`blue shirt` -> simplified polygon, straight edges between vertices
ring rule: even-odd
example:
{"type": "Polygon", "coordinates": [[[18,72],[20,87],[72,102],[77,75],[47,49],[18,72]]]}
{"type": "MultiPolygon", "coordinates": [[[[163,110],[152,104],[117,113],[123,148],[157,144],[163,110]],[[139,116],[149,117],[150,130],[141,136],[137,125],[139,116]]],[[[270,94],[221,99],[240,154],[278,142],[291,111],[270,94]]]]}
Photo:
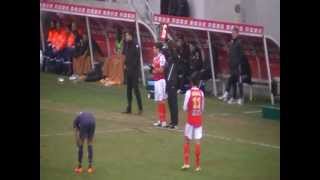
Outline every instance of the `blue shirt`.
{"type": "Polygon", "coordinates": [[[83,112],[80,114],[74,119],[73,124],[73,128],[75,128],[79,129],[81,125],[89,124],[94,122],[95,120],[95,119],[92,113],[87,112],[83,112]]]}

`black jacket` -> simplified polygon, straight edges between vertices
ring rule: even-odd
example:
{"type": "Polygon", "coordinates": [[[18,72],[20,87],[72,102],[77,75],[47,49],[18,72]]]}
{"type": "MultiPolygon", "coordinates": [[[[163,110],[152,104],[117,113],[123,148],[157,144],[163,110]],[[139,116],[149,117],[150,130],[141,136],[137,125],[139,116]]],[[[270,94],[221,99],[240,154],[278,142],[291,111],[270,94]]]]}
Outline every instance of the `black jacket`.
{"type": "Polygon", "coordinates": [[[192,52],[191,53],[190,67],[191,71],[200,71],[202,68],[203,63],[202,61],[202,57],[200,49],[196,47],[194,51],[192,52]]]}
{"type": "Polygon", "coordinates": [[[138,72],[139,72],[140,67],[138,66],[140,65],[139,60],[140,57],[139,48],[138,44],[133,41],[130,41],[125,44],[124,52],[125,58],[125,63],[128,77],[129,76],[133,74],[135,74],[138,72]]]}
{"type": "Polygon", "coordinates": [[[252,83],[251,76],[251,69],[250,65],[246,56],[243,56],[242,60],[241,61],[240,69],[240,73],[242,81],[242,82],[250,84],[252,83]]]}
{"type": "Polygon", "coordinates": [[[165,73],[166,83],[167,83],[166,87],[177,87],[178,83],[178,71],[177,66],[178,56],[176,52],[171,50],[166,49],[162,51],[165,56],[167,63],[166,62],[165,73]]]}
{"type": "Polygon", "coordinates": [[[231,43],[229,51],[229,61],[230,73],[233,74],[238,74],[239,70],[239,66],[244,56],[243,50],[241,46],[241,43],[239,39],[234,39],[231,43]]]}

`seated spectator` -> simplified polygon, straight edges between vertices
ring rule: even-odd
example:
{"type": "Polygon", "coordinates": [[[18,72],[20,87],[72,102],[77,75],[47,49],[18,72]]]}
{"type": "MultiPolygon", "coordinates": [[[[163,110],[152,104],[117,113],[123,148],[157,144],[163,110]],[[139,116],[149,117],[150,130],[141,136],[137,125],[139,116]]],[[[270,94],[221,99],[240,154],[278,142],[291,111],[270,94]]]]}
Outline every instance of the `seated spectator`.
{"type": "Polygon", "coordinates": [[[74,75],[81,76],[85,75],[86,74],[90,71],[91,67],[90,55],[89,48],[89,44],[88,39],[86,34],[85,33],[77,46],[75,54],[75,56],[73,59],[73,71],[74,75]]]}
{"type": "Polygon", "coordinates": [[[62,52],[63,49],[65,48],[67,40],[67,35],[66,28],[60,26],[60,22],[57,22],[56,27],[57,31],[54,34],[52,45],[53,45],[53,50],[55,53],[57,57],[57,58],[61,58],[62,52]]]}
{"type": "Polygon", "coordinates": [[[102,52],[98,45],[94,39],[92,39],[92,45],[93,59],[95,68],[93,70],[92,68],[90,52],[89,46],[89,42],[88,38],[86,34],[83,34],[83,38],[80,43],[80,48],[76,50],[76,55],[73,60],[73,69],[74,75],[73,73],[73,78],[79,76],[79,78],[83,80],[87,78],[86,76],[91,74],[91,76],[94,70],[95,72],[98,66],[102,66],[104,59],[102,52]]]}
{"type": "Polygon", "coordinates": [[[64,73],[68,75],[70,75],[72,72],[72,68],[69,69],[73,56],[75,48],[75,36],[71,30],[71,25],[67,25],[69,26],[63,27],[63,29],[60,33],[57,40],[56,47],[59,53],[58,56],[57,67],[58,73],[64,73]]]}
{"type": "Polygon", "coordinates": [[[47,38],[45,43],[46,51],[45,50],[44,55],[49,57],[53,57],[53,47],[52,49],[53,37],[55,36],[53,36],[57,30],[56,27],[56,22],[53,20],[50,21],[50,26],[48,32],[47,38]]]}
{"type": "Polygon", "coordinates": [[[51,27],[49,32],[48,33],[48,48],[45,53],[45,56],[50,58],[46,58],[45,57],[44,65],[44,69],[48,69],[49,67],[50,66],[52,70],[53,71],[57,73],[61,73],[61,64],[63,55],[63,51],[64,47],[66,44],[66,37],[67,35],[64,29],[60,26],[60,22],[58,21],[57,20],[55,28],[53,25],[54,25],[53,20],[50,25],[51,27]],[[54,59],[53,61],[49,61],[50,59],[54,59]]]}

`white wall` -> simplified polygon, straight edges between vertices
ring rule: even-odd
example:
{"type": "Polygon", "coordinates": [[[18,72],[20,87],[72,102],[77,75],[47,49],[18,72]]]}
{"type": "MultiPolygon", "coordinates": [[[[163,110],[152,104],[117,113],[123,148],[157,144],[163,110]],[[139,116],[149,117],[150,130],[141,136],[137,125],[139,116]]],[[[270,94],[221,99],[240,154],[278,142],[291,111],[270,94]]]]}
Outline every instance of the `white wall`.
{"type": "Polygon", "coordinates": [[[239,21],[239,14],[235,13],[234,8],[237,3],[240,3],[240,0],[188,0],[189,3],[191,16],[195,18],[204,19],[212,19],[228,21],[239,21]]]}
{"type": "Polygon", "coordinates": [[[280,43],[280,0],[241,0],[241,5],[243,9],[243,10],[242,14],[241,12],[242,18],[245,23],[256,24],[264,26],[265,34],[270,35],[276,40],[280,43]]]}
{"type": "MultiPolygon", "coordinates": [[[[190,13],[192,17],[202,19],[212,19],[233,21],[237,21],[238,19],[237,15],[238,16],[239,15],[234,12],[234,8],[235,4],[240,3],[240,0],[188,0],[190,9],[190,13]]],[[[160,13],[160,1],[162,0],[149,0],[150,5],[152,9],[155,13],[160,13]]]]}

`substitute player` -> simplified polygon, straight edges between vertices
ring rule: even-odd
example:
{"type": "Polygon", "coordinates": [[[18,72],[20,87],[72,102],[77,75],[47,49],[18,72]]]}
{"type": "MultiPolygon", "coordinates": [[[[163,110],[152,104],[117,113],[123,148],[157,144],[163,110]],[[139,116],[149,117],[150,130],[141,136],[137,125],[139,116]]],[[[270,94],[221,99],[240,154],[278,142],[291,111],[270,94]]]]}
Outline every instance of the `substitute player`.
{"type": "Polygon", "coordinates": [[[184,133],[185,139],[183,150],[184,154],[184,164],[182,167],[183,170],[191,168],[190,167],[189,159],[190,149],[190,142],[191,140],[195,140],[195,153],[196,167],[195,171],[197,171],[197,172],[201,170],[200,165],[200,140],[202,137],[202,114],[204,110],[204,94],[202,90],[197,87],[199,82],[198,81],[198,73],[193,73],[191,77],[192,88],[187,91],[185,95],[184,103],[183,108],[184,111],[187,111],[188,115],[187,121],[185,125],[185,129],[184,133]]]}
{"type": "Polygon", "coordinates": [[[92,144],[95,131],[95,119],[92,113],[86,112],[80,112],[80,113],[75,119],[73,123],[73,126],[75,134],[76,142],[78,149],[78,166],[73,170],[77,173],[81,173],[83,171],[82,166],[83,149],[83,145],[85,140],[87,141],[88,155],[89,166],[88,167],[88,173],[92,173],[93,171],[92,163],[93,153],[93,146],[92,144]]]}
{"type": "Polygon", "coordinates": [[[154,83],[154,98],[157,103],[157,107],[158,115],[159,120],[153,124],[155,125],[153,126],[166,127],[166,112],[165,101],[167,97],[166,92],[166,85],[164,69],[165,69],[166,61],[165,57],[160,51],[163,45],[159,42],[158,41],[153,48],[155,55],[156,55],[153,60],[152,65],[152,71],[154,83]]]}

